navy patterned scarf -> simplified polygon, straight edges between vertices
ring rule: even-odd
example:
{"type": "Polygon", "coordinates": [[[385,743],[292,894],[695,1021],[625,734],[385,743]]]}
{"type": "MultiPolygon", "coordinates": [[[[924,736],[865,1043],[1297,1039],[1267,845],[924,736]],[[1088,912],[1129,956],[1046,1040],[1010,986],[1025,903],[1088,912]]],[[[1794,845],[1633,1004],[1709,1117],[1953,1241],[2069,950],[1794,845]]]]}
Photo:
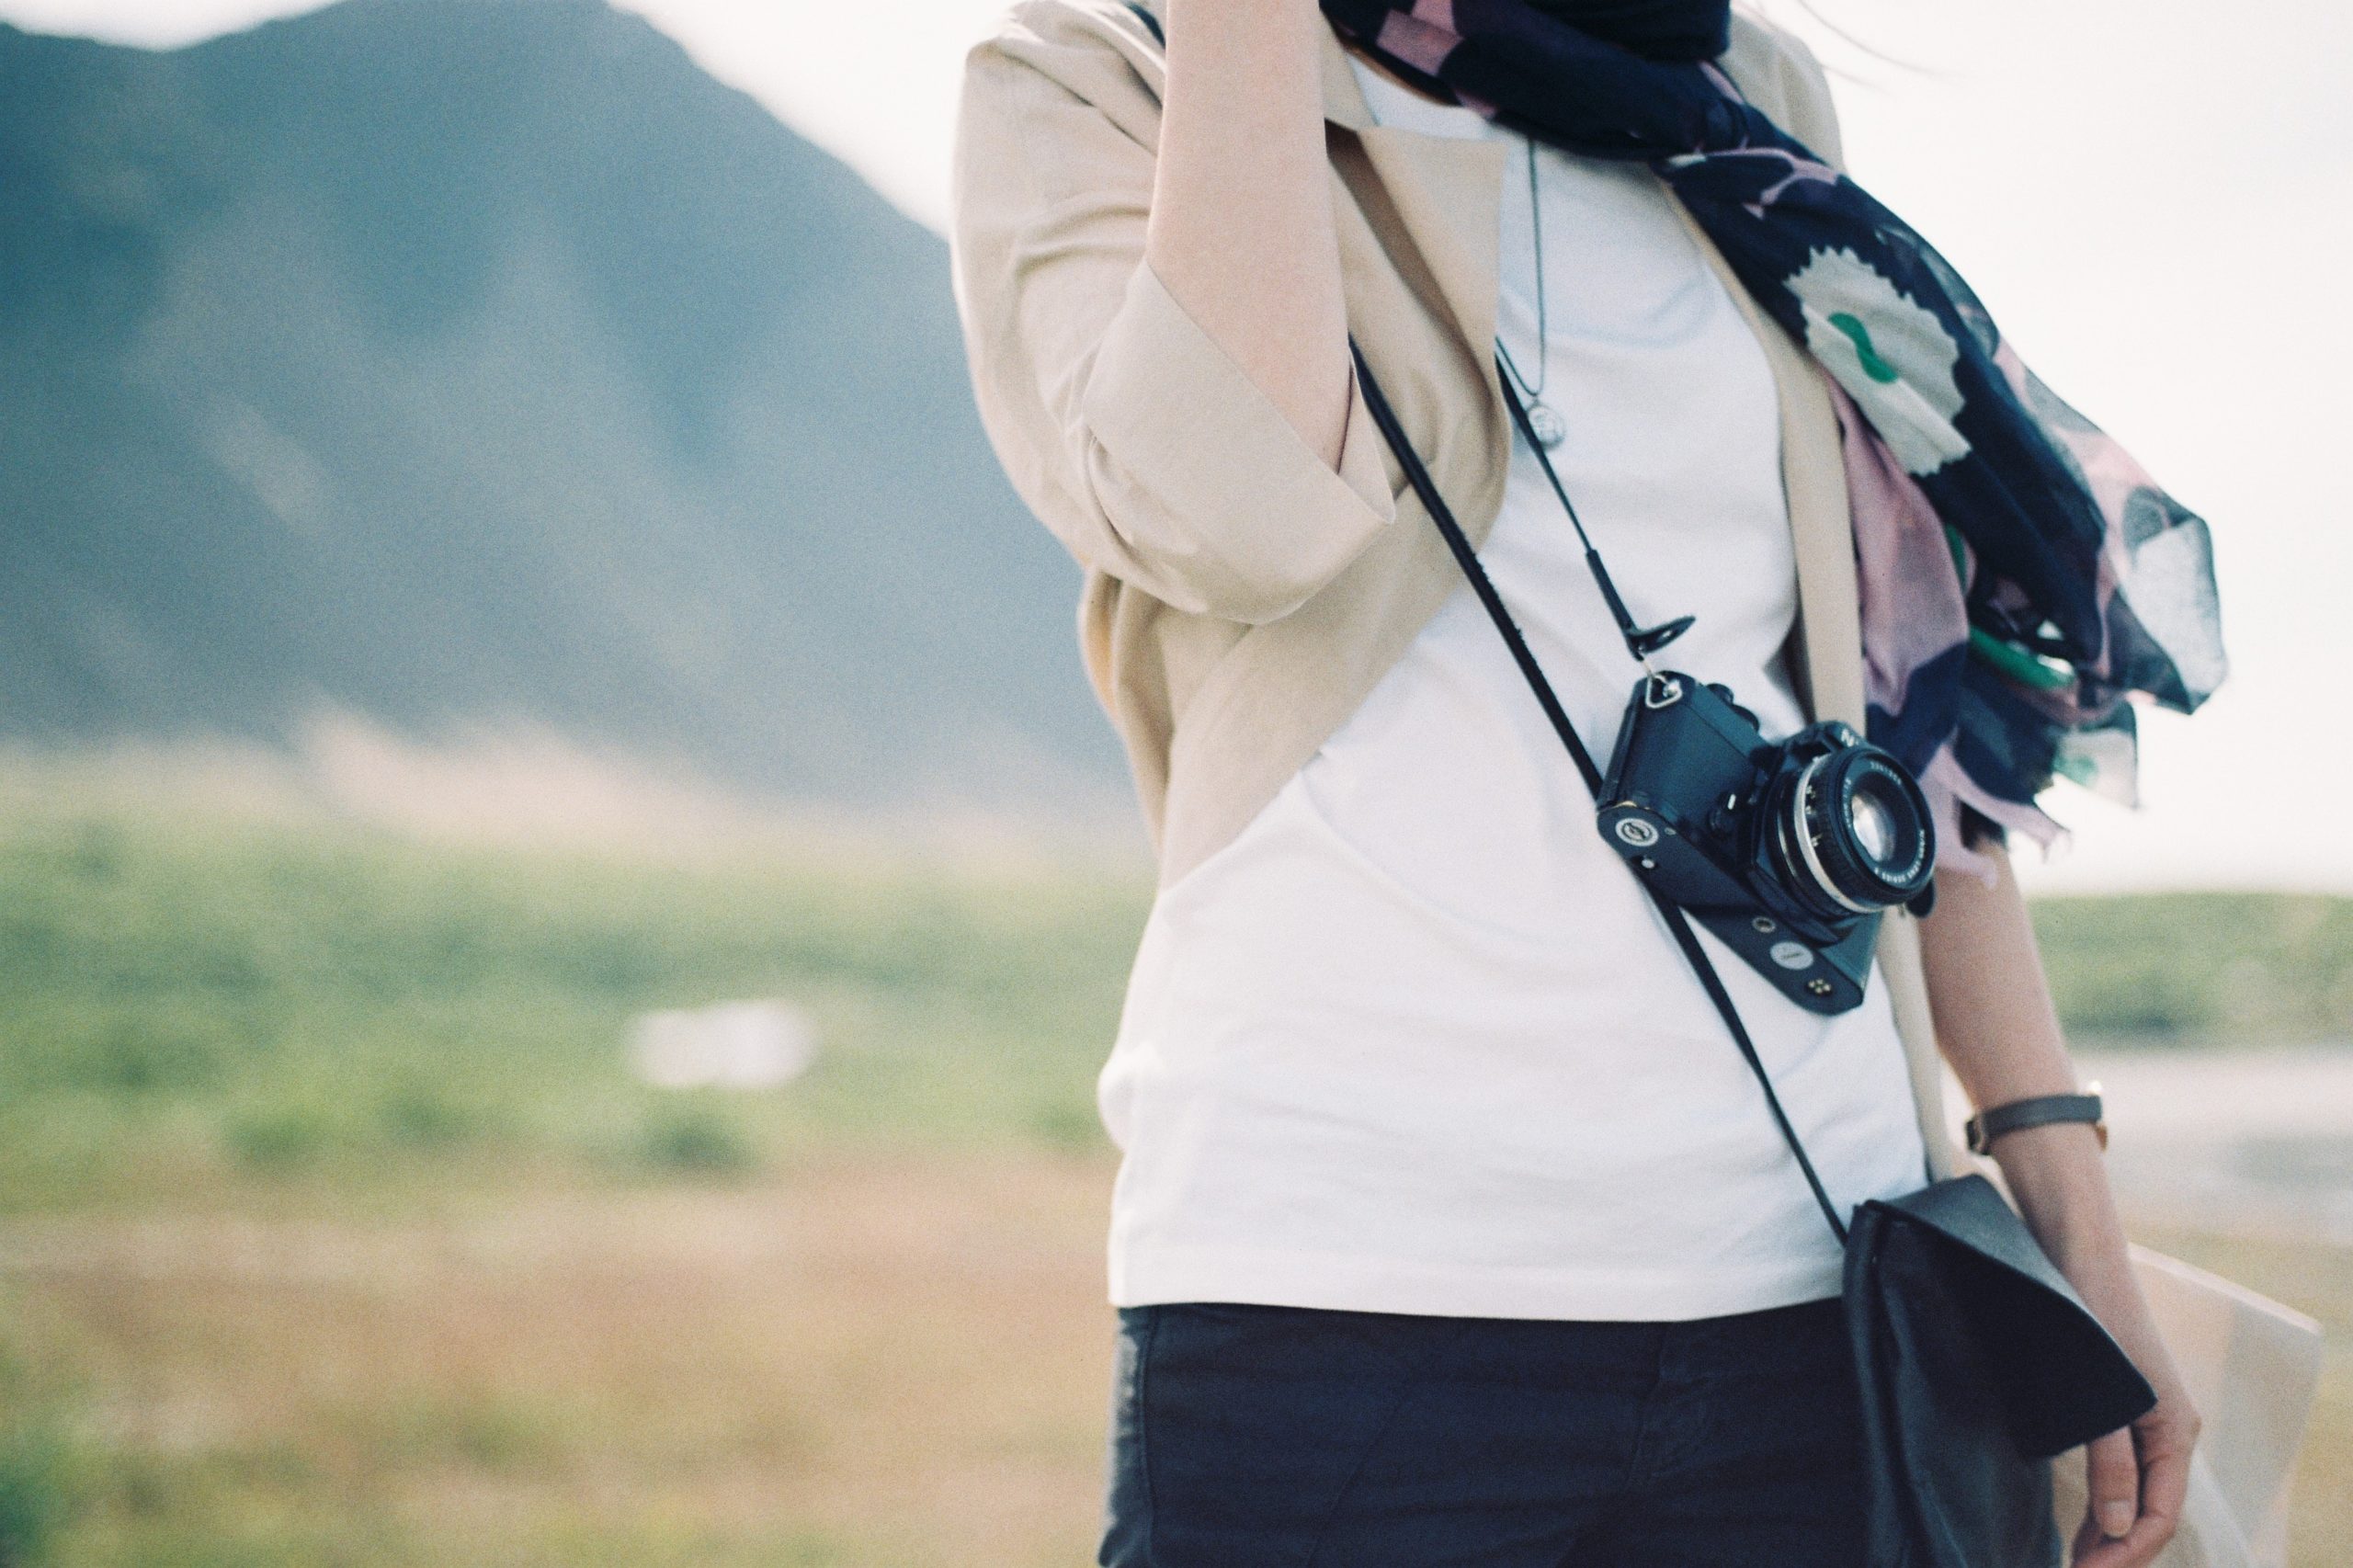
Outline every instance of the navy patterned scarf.
{"type": "Polygon", "coordinates": [[[1646,161],[1716,244],[1751,296],[1827,370],[1842,427],[1860,582],[1869,734],[1912,767],[1939,810],[1943,859],[1988,871],[1957,832],[1962,805],[2050,845],[2062,832],[2035,801],[2062,775],[2129,802],[2135,798],[2134,699],[2189,712],[2225,675],[2207,526],[2164,493],[2121,449],[2029,371],[1960,275],[1901,219],[1751,107],[1718,65],[1729,9],[1718,0],[1321,0],[1336,31],[1409,82],[1575,154],[1646,161]]]}
{"type": "Polygon", "coordinates": [[[1532,9],[1652,60],[1694,62],[1718,57],[1728,48],[1730,10],[1727,0],[1526,0],[1532,9]]]}

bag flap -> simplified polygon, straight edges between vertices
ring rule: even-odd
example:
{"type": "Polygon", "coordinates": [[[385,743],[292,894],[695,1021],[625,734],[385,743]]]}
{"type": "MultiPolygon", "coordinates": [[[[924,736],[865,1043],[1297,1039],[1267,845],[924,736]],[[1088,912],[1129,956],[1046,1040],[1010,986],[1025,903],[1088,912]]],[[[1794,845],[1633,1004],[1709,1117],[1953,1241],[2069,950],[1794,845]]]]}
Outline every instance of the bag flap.
{"type": "Polygon", "coordinates": [[[1847,1292],[1893,1290],[1895,1281],[1936,1280],[1972,1334],[2022,1454],[2044,1459],[2124,1426],[2154,1406],[2155,1392],[2042,1251],[2016,1212],[1984,1177],[1973,1175],[1931,1185],[1899,1199],[1869,1201],[1859,1215],[1852,1244],[1863,1251],[1849,1262],[1847,1292]],[[1893,1267],[1888,1260],[1900,1249],[1906,1256],[1893,1267]]]}
{"type": "Polygon", "coordinates": [[[1931,1184],[1903,1197],[1875,1203],[2064,1297],[2079,1310],[2085,1310],[2078,1297],[1996,1187],[1985,1176],[1972,1174],[1931,1184]]]}

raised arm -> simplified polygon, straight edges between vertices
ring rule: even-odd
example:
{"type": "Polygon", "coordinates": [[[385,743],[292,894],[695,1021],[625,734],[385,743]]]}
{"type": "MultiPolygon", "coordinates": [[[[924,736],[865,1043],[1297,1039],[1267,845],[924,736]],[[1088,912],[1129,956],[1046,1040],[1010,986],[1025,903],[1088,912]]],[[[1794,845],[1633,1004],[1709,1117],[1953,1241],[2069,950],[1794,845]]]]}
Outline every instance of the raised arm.
{"type": "Polygon", "coordinates": [[[1166,23],[1166,83],[1146,256],[1164,285],[1326,461],[1336,466],[1346,425],[1350,369],[1321,103],[1318,44],[1326,25],[1314,0],[1170,0],[1166,23]]]}
{"type": "Polygon", "coordinates": [[[1062,0],[1026,0],[968,57],[957,144],[950,233],[956,290],[977,401],[992,441],[1017,491],[1080,562],[1188,611],[1253,623],[1283,617],[1345,568],[1396,515],[1396,501],[1349,361],[1318,73],[1322,17],[1313,0],[1171,0],[1163,97],[1150,85],[1162,74],[1160,48],[1123,15],[1062,0]]]}

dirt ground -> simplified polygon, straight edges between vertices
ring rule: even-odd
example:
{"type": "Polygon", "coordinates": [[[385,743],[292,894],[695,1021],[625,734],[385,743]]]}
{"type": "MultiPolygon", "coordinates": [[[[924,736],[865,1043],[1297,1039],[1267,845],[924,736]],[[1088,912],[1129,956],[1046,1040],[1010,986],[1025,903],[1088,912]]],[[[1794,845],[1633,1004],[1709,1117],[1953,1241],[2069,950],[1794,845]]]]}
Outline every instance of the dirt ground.
{"type": "MultiPolygon", "coordinates": [[[[291,1192],[201,1197],[168,1212],[0,1221],[0,1295],[8,1339],[73,1405],[83,1445],[75,1515],[53,1550],[61,1564],[632,1564],[1063,1568],[1093,1558],[1112,1317],[1099,1299],[1101,1222],[1109,1169],[1099,1156],[962,1155],[831,1158],[750,1184],[497,1195],[433,1192],[364,1207],[291,1192]]],[[[2337,1568],[2353,1556],[2352,1251],[2172,1235],[2149,1238],[2328,1318],[2337,1347],[2299,1497],[2297,1568],[2337,1568]]]]}

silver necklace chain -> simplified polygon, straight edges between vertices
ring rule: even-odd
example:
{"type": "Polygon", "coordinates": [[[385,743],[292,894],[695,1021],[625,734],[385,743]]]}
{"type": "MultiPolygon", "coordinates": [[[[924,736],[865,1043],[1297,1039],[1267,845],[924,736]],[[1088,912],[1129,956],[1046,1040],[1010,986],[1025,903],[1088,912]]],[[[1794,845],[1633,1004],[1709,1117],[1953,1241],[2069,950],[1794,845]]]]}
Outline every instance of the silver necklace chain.
{"type": "Polygon", "coordinates": [[[1527,402],[1530,428],[1544,448],[1557,448],[1566,437],[1565,424],[1541,396],[1549,373],[1549,328],[1541,229],[1540,197],[1533,137],[1526,139],[1526,161],[1534,254],[1539,363],[1538,377],[1532,384],[1519,369],[1499,334],[1495,343],[1506,369],[1527,402]]]}
{"type": "Polygon", "coordinates": [[[1558,413],[1540,399],[1549,375],[1549,313],[1544,274],[1540,189],[1534,138],[1525,137],[1525,158],[1535,260],[1538,327],[1538,376],[1532,385],[1522,373],[1498,332],[1495,338],[1496,348],[1508,375],[1519,389],[1527,407],[1529,428],[1546,449],[1557,449],[1566,437],[1566,425],[1558,413]]]}

